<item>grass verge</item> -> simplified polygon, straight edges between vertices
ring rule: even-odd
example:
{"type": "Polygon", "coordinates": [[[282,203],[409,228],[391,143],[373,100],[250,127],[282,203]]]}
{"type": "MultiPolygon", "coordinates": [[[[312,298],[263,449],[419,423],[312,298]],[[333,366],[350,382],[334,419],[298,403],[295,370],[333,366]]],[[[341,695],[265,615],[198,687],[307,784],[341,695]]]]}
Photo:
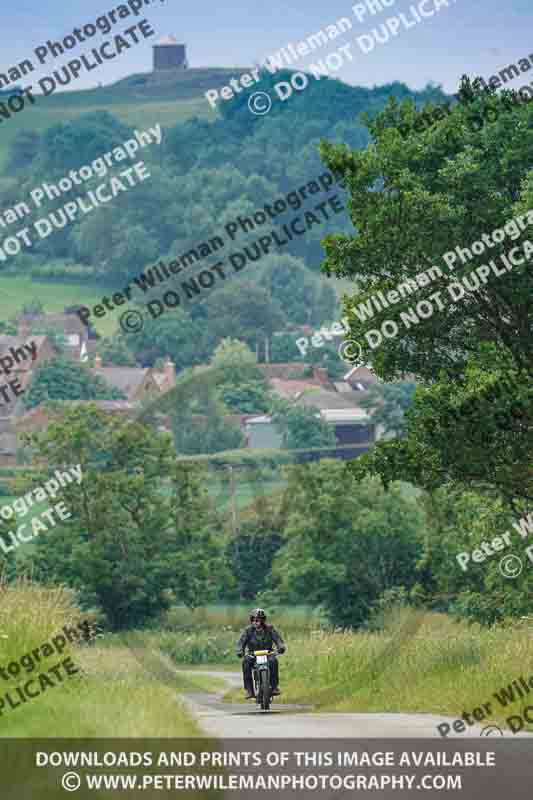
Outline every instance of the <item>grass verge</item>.
{"type": "MultiPolygon", "coordinates": [[[[38,673],[48,675],[54,685],[46,685],[36,697],[13,709],[6,703],[0,718],[0,735],[6,737],[184,737],[201,736],[201,731],[176,696],[176,689],[198,685],[195,679],[176,679],[175,687],[162,683],[156,673],[146,670],[133,651],[124,645],[100,646],[96,642],[89,645],[68,644],[60,655],[56,653],[42,658],[36,669],[27,674],[24,668],[21,673],[8,681],[0,679],[2,697],[7,691],[16,698],[15,689],[33,678],[32,690],[39,686],[38,673]],[[79,673],[61,680],[48,670],[68,657],[80,669],[79,673]]],[[[59,634],[65,624],[75,625],[85,617],[74,605],[71,593],[62,589],[47,589],[23,582],[0,587],[0,665],[5,667],[59,634]]]]}

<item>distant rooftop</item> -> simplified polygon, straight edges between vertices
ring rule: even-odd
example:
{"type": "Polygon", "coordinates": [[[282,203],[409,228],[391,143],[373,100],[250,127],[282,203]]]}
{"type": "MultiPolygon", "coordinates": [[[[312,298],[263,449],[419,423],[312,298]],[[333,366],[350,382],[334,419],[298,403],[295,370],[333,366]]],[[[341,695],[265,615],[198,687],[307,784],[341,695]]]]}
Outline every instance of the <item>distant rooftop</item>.
{"type": "Polygon", "coordinates": [[[174,45],[179,44],[176,38],[172,35],[166,35],[161,37],[159,41],[155,44],[159,45],[174,45]]]}

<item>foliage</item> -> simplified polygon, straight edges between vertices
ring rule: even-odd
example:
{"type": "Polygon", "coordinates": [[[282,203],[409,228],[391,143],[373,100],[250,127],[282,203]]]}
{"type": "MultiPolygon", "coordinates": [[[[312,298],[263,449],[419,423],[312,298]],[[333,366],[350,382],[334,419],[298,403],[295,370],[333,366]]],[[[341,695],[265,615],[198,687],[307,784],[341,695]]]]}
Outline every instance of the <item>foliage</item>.
{"type": "Polygon", "coordinates": [[[324,460],[317,464],[305,467],[295,467],[290,471],[287,495],[291,498],[285,533],[287,543],[278,553],[273,566],[273,585],[285,596],[323,604],[332,622],[345,627],[357,627],[367,620],[385,589],[401,586],[412,587],[416,579],[416,563],[422,552],[423,515],[414,500],[406,498],[397,484],[385,491],[379,479],[369,479],[356,483],[343,463],[324,460]]]}
{"type": "Polygon", "coordinates": [[[294,405],[293,403],[276,398],[273,404],[274,413],[272,419],[276,427],[283,437],[283,447],[289,449],[321,447],[335,447],[336,439],[333,427],[322,420],[315,409],[294,405]]]}
{"type": "Polygon", "coordinates": [[[100,339],[98,343],[98,355],[101,357],[103,366],[113,365],[120,366],[136,366],[136,360],[129,346],[130,339],[118,334],[117,336],[100,339]]]}
{"type": "Polygon", "coordinates": [[[175,663],[192,665],[203,664],[235,664],[237,660],[235,656],[235,644],[238,638],[238,633],[223,627],[214,631],[198,630],[180,634],[178,639],[175,634],[164,634],[160,639],[160,645],[162,652],[170,656],[175,663]]]}
{"type": "MultiPolygon", "coordinates": [[[[132,650],[110,636],[108,630],[89,643],[60,640],[63,626],[75,627],[86,621],[96,621],[93,612],[81,611],[72,592],[64,587],[42,587],[31,581],[18,581],[6,586],[0,583],[0,595],[2,603],[2,657],[8,663],[18,663],[24,654],[41,652],[41,664],[34,656],[24,656],[25,665],[16,677],[7,676],[6,690],[14,697],[21,680],[27,681],[44,669],[41,646],[55,638],[55,655],[48,659],[47,664],[55,674],[60,662],[70,658],[78,673],[65,680],[61,677],[61,691],[57,693],[42,691],[25,707],[24,714],[5,714],[2,723],[4,737],[45,739],[49,733],[51,718],[65,736],[74,739],[90,739],[96,731],[105,738],[141,736],[145,733],[150,736],[189,737],[200,735],[199,728],[182,705],[176,702],[176,688],[181,688],[182,682],[176,683],[175,670],[168,670],[172,675],[172,688],[161,683],[161,660],[154,654],[152,661],[157,663],[150,674],[132,650]]],[[[4,795],[32,794],[31,789],[22,790],[22,784],[28,785],[21,758],[16,754],[3,774],[4,795]]],[[[37,795],[44,800],[55,793],[41,786],[37,795]]],[[[62,671],[66,678],[65,664],[62,671]]]]}
{"type": "MultiPolygon", "coordinates": [[[[256,469],[266,468],[275,469],[282,465],[293,463],[294,459],[294,455],[287,451],[276,449],[263,448],[251,449],[245,448],[240,450],[230,451],[225,451],[217,454],[194,457],[194,460],[200,462],[208,462],[217,468],[223,468],[227,466],[244,467],[249,467],[255,470],[256,469]]],[[[186,461],[186,456],[180,459],[186,461]]]]}
{"type": "Polygon", "coordinates": [[[29,391],[24,396],[24,405],[29,409],[49,400],[71,401],[78,400],[114,400],[125,399],[125,395],[118,389],[107,384],[100,376],[92,374],[87,367],[82,364],[78,364],[67,358],[58,358],[36,369],[29,391]]]}
{"type": "Polygon", "coordinates": [[[29,129],[22,128],[17,131],[17,135],[12,141],[10,145],[8,159],[5,170],[6,173],[16,173],[21,170],[26,170],[31,166],[33,161],[36,157],[42,145],[41,137],[37,132],[29,129]]]}
{"type": "Polygon", "coordinates": [[[210,392],[206,400],[204,411],[200,418],[195,418],[190,407],[182,406],[174,411],[172,417],[172,426],[175,446],[178,454],[188,455],[214,453],[239,448],[244,445],[244,437],[238,424],[226,419],[225,409],[216,396],[214,392],[210,392]]]}
{"type": "MultiPolygon", "coordinates": [[[[289,642],[289,657],[283,663],[283,699],[289,703],[309,703],[311,686],[313,702],[320,711],[381,713],[385,710],[406,713],[432,713],[440,719],[446,717],[459,718],[464,710],[479,707],[521,672],[516,665],[530,662],[533,655],[533,643],[531,637],[531,618],[511,626],[485,630],[455,622],[445,615],[407,609],[390,615],[382,632],[318,631],[312,636],[299,636],[289,642]]],[[[486,720],[503,725],[509,710],[498,703],[492,707],[494,716],[486,720]]],[[[520,711],[518,702],[514,714],[520,711]]]]}
{"type": "Polygon", "coordinates": [[[290,332],[279,332],[274,335],[271,341],[270,355],[272,363],[286,363],[300,360],[302,356],[295,343],[299,334],[296,333],[290,332]]]}
{"type": "Polygon", "coordinates": [[[260,513],[241,524],[238,533],[230,538],[226,548],[226,553],[229,567],[236,580],[240,595],[239,600],[253,600],[255,596],[265,588],[270,574],[274,557],[279,550],[284,540],[278,519],[274,510],[263,508],[260,513]]]}
{"type": "Polygon", "coordinates": [[[271,400],[269,392],[265,387],[265,382],[262,380],[234,385],[228,384],[221,387],[220,395],[224,405],[234,413],[238,413],[245,414],[265,412],[270,408],[271,400]]]}
{"type": "MultiPolygon", "coordinates": [[[[225,226],[302,187],[325,171],[316,147],[323,137],[364,148],[369,140],[368,131],[355,119],[361,111],[382,109],[389,92],[401,97],[444,99],[441,91],[412,92],[400,83],[372,89],[347,86],[336,80],[323,80],[274,110],[275,125],[253,118],[246,105],[251,89],[223,107],[223,117],[210,122],[198,118],[165,128],[162,144],[142,151],[151,179],[116,197],[112,203],[92,211],[23,252],[7,266],[17,274],[72,280],[84,285],[84,293],[97,283],[102,287],[93,302],[114,289],[120,290],[160,258],[165,264],[220,235],[228,247],[238,250],[276,229],[282,238],[282,226],[326,198],[324,192],[301,202],[296,195],[286,213],[248,232],[239,229],[230,239],[225,226]]],[[[339,214],[290,241],[290,251],[271,252],[247,268],[246,277],[234,275],[206,301],[184,312],[180,308],[145,321],[144,329],[127,339],[138,364],[149,365],[157,358],[170,356],[178,370],[207,362],[220,337],[229,334],[241,337],[260,353],[267,339],[287,321],[308,320],[314,327],[327,318],[337,318],[335,293],[317,272],[323,256],[321,241],[326,232],[351,229],[345,214],[339,214]]],[[[48,99],[62,117],[42,133],[19,133],[12,147],[7,169],[5,207],[26,201],[29,192],[44,181],[52,182],[111,151],[117,143],[133,136],[131,127],[105,111],[78,114],[86,105],[85,95],[48,99]],[[76,119],[56,122],[71,115],[75,103],[76,119]]],[[[128,81],[106,91],[98,101],[99,107],[116,107],[116,114],[142,128],[138,104],[147,89],[128,81]],[[126,114],[123,96],[129,97],[126,114]]],[[[170,89],[150,86],[150,97],[160,91],[166,99],[160,110],[162,122],[185,114],[175,97],[198,90],[180,81],[170,89]]],[[[291,75],[286,70],[275,76],[265,75],[266,86],[291,75]]],[[[111,316],[98,321],[97,328],[110,334],[111,316]]],[[[108,175],[85,182],[84,189],[94,190],[108,175]]],[[[163,286],[155,286],[142,300],[160,297],[163,286]]],[[[165,289],[182,280],[182,274],[166,281],[165,289]]],[[[55,206],[45,201],[40,210],[43,216],[55,206]]],[[[205,78],[219,86],[221,79],[211,72],[205,78]]],[[[45,128],[47,116],[38,125],[45,128]]]]}
{"type": "Polygon", "coordinates": [[[173,599],[194,607],[208,600],[224,575],[221,546],[216,536],[216,523],[209,508],[201,471],[196,465],[176,464],[170,438],[134,422],[126,425],[92,408],[68,410],[63,419],[51,424],[45,433],[34,435],[31,439],[40,457],[46,459],[50,469],[72,463],[81,463],[84,477],[81,484],[70,484],[64,491],[73,519],[36,540],[36,552],[28,557],[28,566],[41,581],[65,583],[77,589],[86,604],[98,603],[105,613],[112,628],[116,630],[142,624],[168,608],[173,599]],[[162,484],[168,492],[163,495],[162,484]]]}
{"type": "Polygon", "coordinates": [[[371,413],[372,424],[383,426],[385,434],[401,437],[406,430],[405,412],[410,408],[413,402],[413,396],[416,389],[416,383],[411,381],[398,381],[391,383],[380,383],[372,384],[360,401],[359,405],[371,413]]]}
{"type": "Polygon", "coordinates": [[[267,290],[247,281],[240,283],[238,287],[234,285],[226,287],[210,295],[206,301],[209,332],[216,342],[231,330],[234,337],[242,340],[250,347],[258,349],[263,340],[270,337],[274,331],[284,326],[285,318],[280,306],[271,296],[267,290]]]}
{"type": "Polygon", "coordinates": [[[500,559],[509,552],[519,556],[524,563],[527,557],[523,551],[526,545],[512,528],[512,523],[517,521],[501,501],[470,491],[448,491],[442,488],[423,496],[428,518],[428,524],[424,539],[424,554],[419,564],[420,583],[426,600],[436,597],[440,599],[440,608],[450,611],[457,617],[484,625],[491,625],[522,616],[530,611],[531,572],[526,568],[511,581],[500,572],[500,559]],[[471,553],[507,531],[511,532],[512,547],[488,557],[482,562],[469,561],[465,573],[457,560],[458,553],[471,553]]]}
{"type": "Polygon", "coordinates": [[[68,343],[66,335],[59,330],[46,324],[46,318],[41,318],[34,321],[28,321],[29,332],[34,335],[46,336],[53,346],[57,354],[61,357],[65,356],[68,343]]]}
{"type": "Polygon", "coordinates": [[[415,404],[407,415],[407,435],[404,439],[382,443],[353,463],[353,474],[360,477],[370,471],[378,472],[386,482],[400,476],[425,489],[432,490],[444,485],[455,487],[467,485],[486,494],[502,497],[518,516],[532,495],[533,475],[529,467],[533,443],[533,391],[526,375],[486,368],[479,364],[468,368],[462,382],[452,383],[443,380],[428,387],[418,387],[415,397],[415,404]]]}
{"type": "Polygon", "coordinates": [[[269,292],[274,300],[278,302],[283,314],[293,323],[302,324],[317,325],[332,317],[336,309],[337,304],[334,290],[306,269],[302,261],[290,255],[273,255],[265,258],[260,282],[269,292]]]}
{"type": "Polygon", "coordinates": [[[0,334],[11,335],[16,336],[18,332],[17,327],[13,322],[7,321],[0,321],[0,334]]]}
{"type": "Polygon", "coordinates": [[[37,297],[33,297],[30,301],[23,304],[21,311],[22,315],[38,316],[42,316],[45,312],[45,310],[41,299],[37,297]]]}
{"type": "Polygon", "coordinates": [[[216,369],[218,382],[222,384],[233,384],[237,385],[252,381],[266,380],[257,366],[257,359],[246,343],[235,339],[223,338],[215,349],[211,361],[211,366],[216,369]]]}
{"type": "MultiPolygon", "coordinates": [[[[385,381],[407,372],[432,384],[420,391],[409,417],[407,437],[400,442],[380,444],[367,460],[354,464],[359,475],[363,466],[378,470],[384,479],[404,477],[428,488],[452,481],[499,493],[510,502],[533,498],[533,474],[530,469],[533,446],[532,405],[527,393],[533,376],[530,297],[533,287],[529,256],[509,274],[488,280],[452,307],[446,287],[452,280],[457,282],[488,260],[485,252],[463,263],[457,258],[451,275],[441,257],[458,246],[465,247],[533,207],[533,180],[530,168],[533,151],[533,109],[529,103],[513,104],[508,95],[477,89],[465,78],[460,91],[461,101],[446,116],[421,133],[413,128],[421,117],[411,101],[399,106],[394,99],[367,124],[375,143],[362,153],[330,142],[320,149],[330,169],[345,180],[351,199],[351,215],[358,237],[340,233],[326,240],[325,274],[357,280],[357,295],[346,301],[352,337],[362,345],[362,356],[385,381]],[[408,327],[400,323],[400,335],[384,340],[375,350],[364,336],[368,328],[379,329],[385,320],[414,308],[414,299],[407,293],[394,307],[362,315],[363,306],[377,290],[386,293],[434,264],[441,264],[441,275],[416,291],[416,303],[441,291],[446,314],[436,310],[432,316],[408,327]],[[499,382],[503,372],[514,377],[519,404],[509,395],[494,404],[477,404],[486,386],[499,382]],[[459,408],[467,398],[477,405],[481,413],[463,417],[459,408]],[[494,112],[481,129],[471,121],[486,112],[494,112]]],[[[491,260],[524,242],[529,232],[506,227],[507,238],[490,249],[491,260]]]]}
{"type": "Polygon", "coordinates": [[[201,323],[191,320],[187,313],[179,309],[175,309],[172,313],[164,314],[161,319],[146,319],[142,330],[127,338],[127,345],[139,363],[153,365],[157,359],[170,357],[178,371],[190,366],[200,364],[210,352],[204,341],[205,337],[201,323]]]}

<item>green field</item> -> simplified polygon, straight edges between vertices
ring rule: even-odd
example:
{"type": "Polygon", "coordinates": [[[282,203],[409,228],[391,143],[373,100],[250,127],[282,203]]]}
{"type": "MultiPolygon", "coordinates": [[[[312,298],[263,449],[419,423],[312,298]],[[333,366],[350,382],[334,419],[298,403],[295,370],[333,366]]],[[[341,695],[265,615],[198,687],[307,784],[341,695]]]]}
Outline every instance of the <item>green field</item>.
{"type": "MultiPolygon", "coordinates": [[[[286,489],[287,481],[283,479],[255,483],[247,479],[238,475],[235,482],[235,489],[234,493],[235,505],[238,510],[244,509],[251,503],[261,498],[266,498],[277,493],[281,494],[286,489]]],[[[231,511],[231,493],[227,482],[223,483],[215,477],[210,482],[208,487],[211,498],[216,499],[217,511],[231,511]]]]}
{"type": "MultiPolygon", "coordinates": [[[[0,276],[0,296],[2,300],[0,312],[0,321],[6,321],[12,318],[23,305],[34,299],[39,299],[43,304],[46,312],[62,312],[65,306],[77,304],[90,305],[98,303],[106,292],[105,288],[76,283],[35,281],[30,277],[0,276]]],[[[115,332],[118,316],[110,314],[106,317],[94,320],[94,327],[101,335],[108,336],[115,332]]]]}
{"type": "MultiPolygon", "coordinates": [[[[0,171],[4,166],[9,146],[22,128],[41,132],[55,124],[76,119],[83,114],[98,111],[107,111],[128,125],[142,129],[159,123],[165,129],[195,116],[213,119],[216,115],[202,95],[206,90],[224,85],[237,70],[206,68],[167,73],[163,75],[132,75],[110,86],[81,91],[63,92],[46,97],[36,95],[36,105],[27,104],[22,112],[15,114],[0,127],[0,171]]],[[[60,312],[67,305],[78,304],[95,305],[109,289],[84,284],[34,281],[30,278],[2,276],[0,280],[0,295],[2,299],[0,320],[8,320],[25,303],[36,297],[42,301],[47,312],[60,312]]],[[[110,315],[96,321],[94,326],[101,335],[111,335],[116,329],[118,315],[110,315]]]]}

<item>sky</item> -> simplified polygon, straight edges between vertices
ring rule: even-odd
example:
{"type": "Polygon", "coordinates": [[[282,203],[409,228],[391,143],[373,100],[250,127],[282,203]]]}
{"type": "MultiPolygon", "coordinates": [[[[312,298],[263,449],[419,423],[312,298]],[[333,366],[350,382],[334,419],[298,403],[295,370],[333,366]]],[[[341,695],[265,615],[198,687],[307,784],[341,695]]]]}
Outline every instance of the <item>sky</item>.
{"type": "MultiPolygon", "coordinates": [[[[446,92],[455,92],[461,74],[489,76],[508,64],[533,54],[533,44],[528,39],[533,13],[532,0],[448,0],[449,8],[444,5],[430,17],[406,30],[401,23],[397,36],[364,55],[355,39],[401,11],[412,20],[409,7],[418,5],[422,0],[386,0],[390,6],[374,16],[369,11],[361,22],[352,12],[353,0],[272,0],[268,3],[252,3],[248,0],[234,0],[223,4],[213,0],[179,0],[151,0],[139,16],[121,20],[108,35],[101,34],[69,51],[67,56],[51,60],[30,75],[33,82],[81,54],[146,17],[158,35],[142,41],[115,59],[88,73],[82,74],[69,88],[78,89],[110,84],[132,73],[151,71],[153,45],[161,35],[172,34],[186,45],[190,67],[249,67],[291,42],[296,44],[342,17],[349,17],[354,29],[331,42],[312,58],[301,58],[296,68],[305,68],[318,56],[323,57],[349,42],[354,61],[345,63],[334,75],[349,84],[370,87],[399,80],[413,89],[421,89],[430,81],[442,85],[446,92]]],[[[61,40],[75,28],[94,21],[99,16],[119,6],[120,2],[100,0],[19,0],[8,4],[3,13],[2,73],[27,57],[36,62],[33,50],[50,39],[61,40]]],[[[425,9],[432,9],[436,0],[426,0],[425,9]]],[[[375,4],[384,0],[365,0],[375,4]]]]}

